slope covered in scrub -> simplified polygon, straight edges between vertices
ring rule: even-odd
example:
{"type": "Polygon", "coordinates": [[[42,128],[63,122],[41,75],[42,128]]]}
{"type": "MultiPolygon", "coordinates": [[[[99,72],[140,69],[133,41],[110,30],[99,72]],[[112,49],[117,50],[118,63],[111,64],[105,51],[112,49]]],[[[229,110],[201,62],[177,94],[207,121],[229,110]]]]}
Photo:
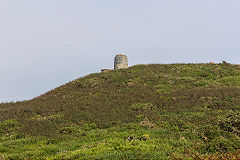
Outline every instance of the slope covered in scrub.
{"type": "Polygon", "coordinates": [[[239,156],[240,140],[240,67],[225,62],[218,64],[164,64],[138,65],[122,70],[109,71],[105,73],[96,73],[75,80],[46,93],[32,100],[14,103],[8,103],[0,104],[0,159],[32,159],[36,158],[51,159],[97,158],[106,159],[116,158],[120,159],[129,158],[179,158],[190,159],[195,156],[200,158],[224,156],[224,155],[239,156]]]}

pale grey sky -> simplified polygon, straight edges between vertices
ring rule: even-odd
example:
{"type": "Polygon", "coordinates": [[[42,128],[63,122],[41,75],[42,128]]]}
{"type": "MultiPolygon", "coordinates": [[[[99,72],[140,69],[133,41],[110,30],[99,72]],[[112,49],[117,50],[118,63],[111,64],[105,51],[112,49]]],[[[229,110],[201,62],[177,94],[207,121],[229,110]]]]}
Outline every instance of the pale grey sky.
{"type": "Polygon", "coordinates": [[[130,64],[168,63],[211,62],[209,61],[220,62],[223,60],[236,64],[240,63],[240,0],[0,0],[0,73],[1,77],[0,84],[0,102],[15,101],[19,100],[30,99],[69,81],[88,74],[98,72],[103,68],[112,68],[114,56],[119,53],[128,55],[130,64]]]}

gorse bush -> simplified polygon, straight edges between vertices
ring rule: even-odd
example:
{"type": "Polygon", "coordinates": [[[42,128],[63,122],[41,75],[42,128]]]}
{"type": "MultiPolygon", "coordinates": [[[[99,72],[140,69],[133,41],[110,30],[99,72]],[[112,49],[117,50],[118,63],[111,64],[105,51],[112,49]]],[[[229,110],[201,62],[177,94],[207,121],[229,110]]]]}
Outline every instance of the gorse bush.
{"type": "Polygon", "coordinates": [[[240,112],[237,113],[231,114],[230,114],[226,116],[221,117],[219,121],[218,120],[219,126],[219,127],[225,131],[234,133],[238,135],[240,135],[240,112]]]}
{"type": "Polygon", "coordinates": [[[240,115],[240,68],[236,65],[232,65],[225,62],[218,64],[179,64],[161,65],[157,64],[145,65],[138,65],[122,70],[117,70],[93,74],[78,79],[59,87],[29,101],[0,104],[0,159],[126,159],[175,159],[214,158],[223,156],[238,157],[240,147],[240,115]]]}
{"type": "Polygon", "coordinates": [[[131,105],[131,109],[134,110],[148,110],[155,109],[158,107],[150,102],[147,103],[136,103],[131,105]]]}

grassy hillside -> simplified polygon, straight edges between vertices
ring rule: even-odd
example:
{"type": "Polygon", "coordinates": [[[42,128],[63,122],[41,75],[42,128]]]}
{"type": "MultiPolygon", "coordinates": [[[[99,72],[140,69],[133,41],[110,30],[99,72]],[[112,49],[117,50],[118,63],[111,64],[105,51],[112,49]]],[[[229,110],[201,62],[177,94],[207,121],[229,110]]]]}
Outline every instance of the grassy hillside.
{"type": "Polygon", "coordinates": [[[111,159],[115,158],[122,159],[133,158],[184,159],[205,158],[217,159],[221,157],[227,159],[240,158],[240,67],[223,62],[219,64],[179,64],[161,65],[157,64],[147,65],[137,65],[124,70],[119,70],[93,74],[70,82],[32,100],[15,103],[0,104],[0,159],[70,159],[85,158],[111,159]]]}

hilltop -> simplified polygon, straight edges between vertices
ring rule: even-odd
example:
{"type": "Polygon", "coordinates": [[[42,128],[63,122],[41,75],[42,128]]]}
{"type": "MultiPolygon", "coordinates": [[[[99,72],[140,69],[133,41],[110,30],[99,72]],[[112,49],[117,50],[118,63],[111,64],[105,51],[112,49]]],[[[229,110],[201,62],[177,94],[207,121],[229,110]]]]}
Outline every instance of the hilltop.
{"type": "Polygon", "coordinates": [[[212,159],[221,157],[240,158],[240,65],[234,65],[224,62],[219,64],[165,64],[137,65],[126,69],[109,71],[102,73],[96,73],[77,79],[44,94],[29,101],[0,104],[0,159],[69,159],[86,158],[111,159],[116,158],[120,159],[133,158],[182,158],[187,159],[212,157],[212,159]]]}

